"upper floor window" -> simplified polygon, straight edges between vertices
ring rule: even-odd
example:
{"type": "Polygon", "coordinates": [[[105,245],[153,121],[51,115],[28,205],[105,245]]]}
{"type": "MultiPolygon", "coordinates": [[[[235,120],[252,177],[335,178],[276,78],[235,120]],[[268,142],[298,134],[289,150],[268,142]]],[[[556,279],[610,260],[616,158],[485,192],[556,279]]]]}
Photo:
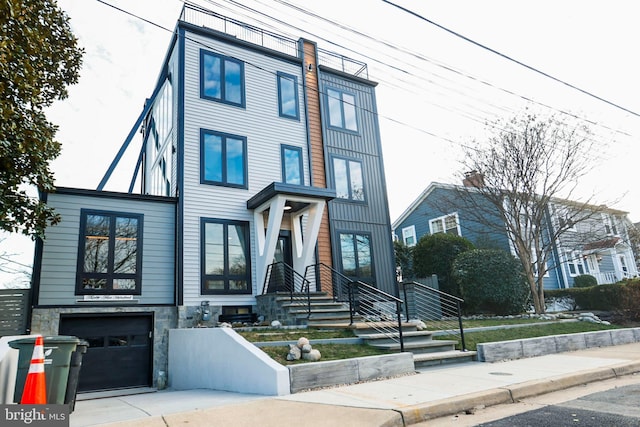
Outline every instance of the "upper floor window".
{"type": "Polygon", "coordinates": [[[246,294],[251,293],[251,279],[249,231],[249,224],[245,222],[208,219],[201,219],[201,290],[202,294],[220,294],[237,293],[246,294]]]}
{"type": "Polygon", "coordinates": [[[362,165],[359,161],[334,157],[333,161],[336,195],[338,198],[361,202],[365,201],[364,185],[362,165]]]}
{"type": "Polygon", "coordinates": [[[608,214],[604,213],[602,213],[603,225],[604,225],[605,233],[608,235],[617,235],[618,233],[614,217],[608,214]]]}
{"type": "Polygon", "coordinates": [[[99,211],[81,210],[80,237],[77,267],[77,273],[76,294],[141,294],[142,238],[142,215],[99,211]]]}
{"type": "Polygon", "coordinates": [[[576,224],[574,219],[576,215],[566,207],[558,207],[556,210],[556,214],[558,218],[558,223],[560,228],[571,231],[577,231],[576,224]]]}
{"type": "Polygon", "coordinates": [[[415,246],[416,244],[416,234],[415,227],[413,224],[412,226],[406,227],[402,229],[402,236],[404,244],[408,246],[415,246]]]}
{"type": "Polygon", "coordinates": [[[303,169],[302,154],[302,149],[299,147],[285,145],[281,145],[282,178],[283,182],[288,184],[303,185],[303,177],[302,173],[303,169]]]}
{"type": "Polygon", "coordinates": [[[344,129],[356,132],[358,129],[356,115],[356,105],[355,96],[349,93],[333,89],[327,89],[327,93],[329,118],[329,125],[332,127],[344,129]]]}
{"type": "Polygon", "coordinates": [[[244,73],[244,65],[241,61],[203,50],[201,50],[200,61],[200,89],[201,97],[207,99],[240,106],[245,106],[244,73]]]}
{"type": "Polygon", "coordinates": [[[201,130],[201,183],[230,186],[234,187],[247,188],[247,165],[246,138],[238,136],[205,130],[201,130]]]}
{"type": "Polygon", "coordinates": [[[299,119],[299,110],[298,93],[297,76],[289,75],[284,73],[278,72],[277,76],[278,86],[278,91],[279,113],[280,116],[294,119],[299,119]]]}
{"type": "Polygon", "coordinates": [[[442,233],[452,234],[457,235],[461,235],[458,216],[456,212],[451,214],[447,215],[430,220],[429,225],[431,234],[442,233]]]}

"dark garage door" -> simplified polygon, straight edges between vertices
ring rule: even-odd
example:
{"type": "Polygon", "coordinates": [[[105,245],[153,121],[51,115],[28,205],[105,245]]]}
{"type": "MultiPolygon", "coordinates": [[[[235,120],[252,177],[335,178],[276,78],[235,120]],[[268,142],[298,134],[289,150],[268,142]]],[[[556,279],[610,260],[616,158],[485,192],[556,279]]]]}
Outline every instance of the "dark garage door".
{"type": "Polygon", "coordinates": [[[90,316],[62,316],[60,323],[60,335],[69,335],[78,337],[85,340],[89,343],[89,348],[83,358],[78,387],[80,392],[132,387],[151,386],[152,339],[151,335],[153,320],[151,315],[146,315],[90,316]]]}

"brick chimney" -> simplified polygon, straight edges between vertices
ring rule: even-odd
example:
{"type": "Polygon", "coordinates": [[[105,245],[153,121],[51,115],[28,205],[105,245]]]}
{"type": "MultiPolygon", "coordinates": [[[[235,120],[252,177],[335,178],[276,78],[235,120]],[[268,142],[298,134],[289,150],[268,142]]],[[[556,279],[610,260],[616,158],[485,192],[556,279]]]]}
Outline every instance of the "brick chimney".
{"type": "Polygon", "coordinates": [[[484,186],[484,178],[482,174],[476,170],[471,170],[473,171],[466,172],[463,181],[463,185],[466,187],[473,187],[478,188],[484,186]]]}

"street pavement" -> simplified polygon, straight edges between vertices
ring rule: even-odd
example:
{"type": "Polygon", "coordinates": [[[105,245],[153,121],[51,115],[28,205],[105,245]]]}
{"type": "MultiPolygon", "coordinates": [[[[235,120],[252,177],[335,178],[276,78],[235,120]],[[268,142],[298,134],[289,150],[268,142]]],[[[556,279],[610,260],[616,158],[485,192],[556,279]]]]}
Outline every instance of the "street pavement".
{"type": "Polygon", "coordinates": [[[206,390],[173,391],[168,390],[125,396],[79,400],[70,418],[70,427],[80,427],[106,424],[112,427],[139,426],[145,427],[204,426],[279,426],[290,422],[308,427],[335,426],[371,427],[404,426],[422,423],[427,420],[490,406],[516,402],[526,398],[593,382],[625,378],[640,370],[640,342],[496,363],[475,362],[421,369],[417,373],[389,379],[274,397],[206,390]]]}

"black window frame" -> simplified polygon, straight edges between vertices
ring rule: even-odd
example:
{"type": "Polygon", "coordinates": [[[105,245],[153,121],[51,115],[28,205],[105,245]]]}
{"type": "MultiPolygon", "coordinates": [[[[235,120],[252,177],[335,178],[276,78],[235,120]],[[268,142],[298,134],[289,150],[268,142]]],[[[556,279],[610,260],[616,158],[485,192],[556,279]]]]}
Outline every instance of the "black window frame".
{"type": "Polygon", "coordinates": [[[365,182],[364,162],[359,159],[341,156],[331,156],[331,164],[333,188],[337,190],[337,183],[335,161],[340,160],[345,161],[346,166],[347,178],[348,198],[341,197],[336,194],[336,200],[360,204],[367,204],[368,202],[366,187],[365,182]],[[358,163],[360,166],[362,184],[363,200],[358,200],[353,197],[353,189],[351,183],[351,169],[350,162],[358,163]]]}
{"type": "Polygon", "coordinates": [[[201,295],[241,295],[252,294],[251,246],[250,245],[250,225],[248,221],[231,220],[212,218],[200,218],[200,283],[201,295]],[[223,225],[224,259],[224,273],[220,275],[206,274],[206,224],[218,224],[223,225]],[[229,267],[228,226],[244,226],[244,242],[246,250],[245,256],[246,260],[246,274],[243,276],[229,274],[229,267]],[[247,285],[246,289],[238,290],[229,290],[229,280],[246,280],[247,285]],[[206,280],[224,280],[224,289],[220,290],[206,288],[206,280]]]}
{"type": "Polygon", "coordinates": [[[143,231],[144,215],[137,213],[109,211],[90,209],[81,209],[80,214],[79,237],[76,273],[76,282],[75,295],[141,295],[142,291],[142,270],[143,248],[143,231]],[[85,249],[87,217],[91,215],[109,217],[108,271],[105,273],[84,273],[85,249]],[[136,273],[114,273],[113,268],[116,238],[115,237],[116,218],[126,218],[138,220],[136,238],[136,273]],[[106,279],[106,285],[105,289],[84,289],[83,282],[84,278],[106,279]],[[113,279],[135,279],[135,289],[121,289],[123,290],[113,289],[113,279]]]}
{"type": "Polygon", "coordinates": [[[337,230],[337,238],[339,253],[339,262],[341,273],[353,280],[359,280],[371,285],[375,285],[376,281],[375,266],[375,260],[373,250],[373,240],[372,233],[363,231],[343,230],[337,230]],[[358,256],[354,259],[356,266],[356,275],[350,275],[345,272],[344,265],[344,255],[342,249],[342,235],[350,235],[352,238],[354,254],[359,254],[356,238],[356,236],[367,236],[369,243],[369,251],[371,267],[371,276],[365,276],[361,275],[358,256]]]}
{"type": "Polygon", "coordinates": [[[200,98],[235,106],[246,108],[245,81],[244,62],[229,56],[221,55],[201,48],[200,53],[200,62],[199,66],[200,70],[200,98]],[[205,94],[205,56],[211,56],[220,59],[220,96],[219,98],[205,94]],[[225,72],[226,62],[230,62],[239,65],[240,71],[240,102],[236,102],[226,99],[226,95],[225,72]]]}
{"type": "Polygon", "coordinates": [[[357,97],[355,93],[346,90],[333,87],[327,87],[325,90],[325,94],[327,118],[327,126],[331,129],[337,130],[354,134],[359,134],[360,125],[358,117],[357,97]],[[337,99],[339,102],[340,109],[341,125],[331,124],[331,99],[337,99]],[[346,128],[345,104],[353,106],[353,112],[355,120],[355,129],[346,128]],[[353,97],[353,104],[349,103],[344,100],[344,94],[353,97]],[[339,93],[339,98],[330,95],[329,91],[334,91],[339,93]]]}
{"type": "Polygon", "coordinates": [[[247,141],[247,137],[206,129],[200,129],[200,184],[212,185],[244,189],[248,189],[248,164],[247,141]],[[218,181],[206,179],[205,172],[206,159],[205,158],[205,135],[213,135],[222,138],[222,180],[218,181]],[[232,139],[241,140],[243,144],[243,183],[241,184],[231,183],[227,182],[228,177],[227,160],[227,139],[232,139]]]}
{"type": "Polygon", "coordinates": [[[305,179],[304,179],[303,156],[302,147],[294,146],[285,144],[281,144],[281,168],[282,182],[284,183],[296,185],[304,185],[305,179]],[[286,150],[297,151],[299,155],[298,167],[300,176],[300,183],[294,183],[288,182],[286,178],[287,176],[286,163],[285,158],[286,160],[285,152],[286,150]]]}
{"type": "Polygon", "coordinates": [[[299,93],[298,88],[298,80],[297,76],[289,74],[282,72],[277,72],[278,103],[279,116],[285,118],[298,121],[300,120],[299,93]],[[294,87],[295,115],[286,114],[283,110],[283,101],[282,85],[281,83],[282,79],[292,80],[294,87]]]}

